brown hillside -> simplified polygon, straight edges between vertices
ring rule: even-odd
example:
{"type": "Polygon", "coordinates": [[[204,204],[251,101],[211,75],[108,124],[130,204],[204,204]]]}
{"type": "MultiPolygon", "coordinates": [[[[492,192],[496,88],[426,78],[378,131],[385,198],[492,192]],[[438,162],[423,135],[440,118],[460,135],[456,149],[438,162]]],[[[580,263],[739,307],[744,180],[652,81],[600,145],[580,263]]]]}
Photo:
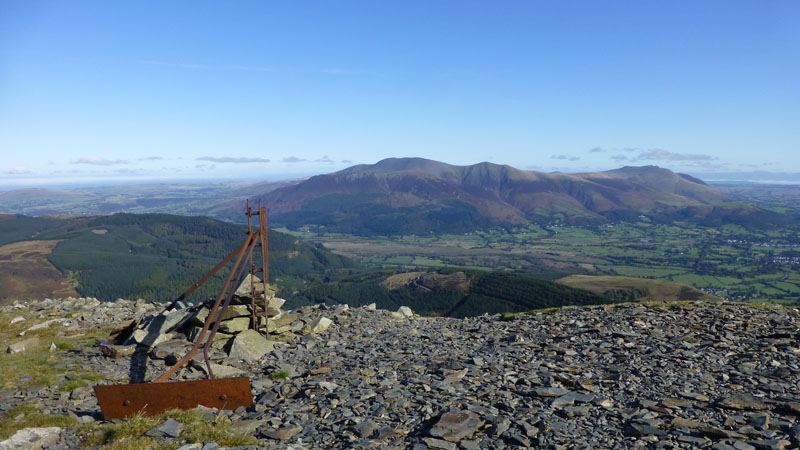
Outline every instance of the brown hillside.
{"type": "Polygon", "coordinates": [[[48,241],[24,241],[0,246],[0,283],[3,287],[0,299],[0,304],[19,299],[39,299],[49,297],[78,297],[72,282],[50,263],[46,258],[59,241],[50,240],[48,241]]]}

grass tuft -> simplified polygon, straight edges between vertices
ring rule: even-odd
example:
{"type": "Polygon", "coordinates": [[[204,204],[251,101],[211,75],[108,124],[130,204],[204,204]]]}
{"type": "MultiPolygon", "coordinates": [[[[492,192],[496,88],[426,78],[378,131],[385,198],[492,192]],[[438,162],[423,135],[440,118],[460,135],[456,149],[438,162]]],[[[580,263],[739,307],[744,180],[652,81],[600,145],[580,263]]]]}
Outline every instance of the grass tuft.
{"type": "Polygon", "coordinates": [[[143,434],[156,427],[169,418],[175,419],[183,425],[181,433],[181,441],[188,443],[194,443],[213,442],[224,447],[249,446],[257,445],[257,441],[254,437],[234,431],[229,419],[224,417],[206,418],[199,410],[192,410],[182,411],[177,410],[166,412],[153,417],[145,417],[140,414],[115,423],[99,425],[93,424],[80,428],[77,433],[83,437],[85,446],[102,446],[106,449],[117,450],[140,450],[152,448],[158,449],[175,447],[158,444],[157,440],[143,434]]]}
{"type": "Polygon", "coordinates": [[[272,380],[281,380],[288,379],[289,377],[289,373],[285,371],[279,371],[281,372],[276,372],[271,374],[271,376],[270,376],[272,380]]]}

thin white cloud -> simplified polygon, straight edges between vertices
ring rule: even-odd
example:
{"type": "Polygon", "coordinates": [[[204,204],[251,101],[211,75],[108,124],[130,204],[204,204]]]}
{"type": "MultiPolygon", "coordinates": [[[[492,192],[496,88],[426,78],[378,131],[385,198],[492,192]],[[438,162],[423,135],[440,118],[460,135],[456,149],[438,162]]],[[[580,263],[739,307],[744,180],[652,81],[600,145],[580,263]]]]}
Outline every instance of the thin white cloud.
{"type": "Polygon", "coordinates": [[[621,152],[619,151],[626,152],[631,152],[644,151],[643,149],[635,147],[615,148],[604,148],[597,146],[587,151],[593,153],[600,153],[621,152]]]}
{"type": "Polygon", "coordinates": [[[559,160],[576,161],[580,160],[580,158],[575,156],[565,155],[561,154],[563,155],[553,155],[549,158],[559,160]]]}
{"type": "Polygon", "coordinates": [[[195,160],[202,161],[206,161],[218,163],[268,163],[271,161],[268,159],[257,157],[200,157],[195,160]]]}
{"type": "Polygon", "coordinates": [[[352,160],[344,159],[346,160],[341,160],[341,163],[346,164],[352,164],[353,162],[353,160],[352,160]]]}
{"type": "Polygon", "coordinates": [[[204,170],[212,170],[216,168],[216,164],[198,164],[194,166],[195,169],[204,170]]]}
{"type": "Polygon", "coordinates": [[[301,158],[293,156],[289,156],[282,159],[283,164],[284,163],[297,163],[306,161],[306,159],[301,158]]]}
{"type": "Polygon", "coordinates": [[[627,156],[623,155],[613,155],[615,156],[611,156],[611,159],[617,162],[619,162],[628,161],[629,159],[627,156]]]}
{"type": "Polygon", "coordinates": [[[326,163],[329,164],[334,162],[334,161],[330,159],[328,155],[326,155],[321,158],[316,159],[314,162],[322,163],[326,163]]]}
{"type": "Polygon", "coordinates": [[[661,149],[651,149],[642,152],[637,156],[637,160],[675,161],[709,161],[717,159],[709,155],[699,154],[684,154],[676,153],[661,149]]]}
{"type": "Polygon", "coordinates": [[[109,160],[104,158],[93,156],[87,157],[82,157],[77,160],[71,162],[71,164],[84,164],[102,166],[107,166],[123,164],[128,164],[128,161],[124,160],[109,160]]]}
{"type": "Polygon", "coordinates": [[[23,166],[16,166],[8,171],[7,173],[11,175],[18,175],[29,174],[33,172],[29,169],[23,166]]]}
{"type": "Polygon", "coordinates": [[[136,160],[141,161],[149,161],[162,160],[165,158],[158,156],[151,156],[147,157],[139,158],[136,160]]]}

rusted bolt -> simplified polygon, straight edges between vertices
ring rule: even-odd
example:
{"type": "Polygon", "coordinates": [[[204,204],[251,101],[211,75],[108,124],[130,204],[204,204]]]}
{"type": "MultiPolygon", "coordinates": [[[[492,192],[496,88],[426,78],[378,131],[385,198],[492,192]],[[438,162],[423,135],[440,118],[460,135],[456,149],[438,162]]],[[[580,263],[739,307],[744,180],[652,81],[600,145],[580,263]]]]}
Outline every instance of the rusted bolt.
{"type": "Polygon", "coordinates": [[[223,394],[219,396],[219,399],[223,401],[227,400],[227,395],[223,394]]]}
{"type": "Polygon", "coordinates": [[[129,401],[131,400],[124,400],[123,402],[123,406],[129,406],[131,402],[129,401]]]}

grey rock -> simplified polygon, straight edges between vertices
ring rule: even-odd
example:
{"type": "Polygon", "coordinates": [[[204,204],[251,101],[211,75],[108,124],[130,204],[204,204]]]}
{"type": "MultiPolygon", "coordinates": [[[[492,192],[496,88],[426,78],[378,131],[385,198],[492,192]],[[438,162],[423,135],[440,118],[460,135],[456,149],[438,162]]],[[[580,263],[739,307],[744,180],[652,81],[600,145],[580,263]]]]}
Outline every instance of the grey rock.
{"type": "Polygon", "coordinates": [[[753,427],[761,429],[768,429],[770,424],[770,418],[769,414],[760,414],[750,418],[748,422],[753,427]]]}
{"type": "Polygon", "coordinates": [[[373,435],[374,432],[377,427],[376,423],[370,419],[367,419],[354,426],[354,431],[362,438],[368,438],[373,435]]]}
{"type": "Polygon", "coordinates": [[[70,399],[75,400],[83,400],[92,395],[93,392],[91,387],[87,386],[82,386],[84,387],[79,387],[74,389],[70,394],[70,399]]]}
{"type": "Polygon", "coordinates": [[[202,450],[203,448],[203,444],[198,443],[195,443],[191,444],[186,444],[178,448],[177,450],[202,450]]]}
{"type": "Polygon", "coordinates": [[[329,319],[323,316],[321,316],[316,319],[310,324],[311,331],[315,333],[320,333],[324,332],[331,326],[333,322],[329,319]]]}
{"type": "Polygon", "coordinates": [[[341,304],[336,306],[333,310],[332,315],[337,316],[341,315],[346,312],[350,309],[349,305],[345,304],[341,304]]]}
{"type": "Polygon", "coordinates": [[[64,429],[57,427],[41,427],[39,428],[27,428],[16,431],[11,437],[0,442],[0,450],[15,450],[22,449],[37,450],[50,447],[57,444],[64,429]]]}
{"type": "Polygon", "coordinates": [[[568,393],[569,391],[560,387],[554,386],[548,387],[539,387],[534,391],[537,396],[542,397],[559,397],[564,395],[568,393]]]}
{"type": "Polygon", "coordinates": [[[116,345],[106,342],[105,343],[101,343],[98,347],[101,353],[106,356],[110,358],[117,359],[133,355],[136,349],[136,345],[129,345],[125,346],[121,345],[116,345]]]}
{"type": "Polygon", "coordinates": [[[169,334],[162,334],[152,333],[142,329],[138,329],[133,332],[130,340],[128,341],[128,345],[133,343],[149,347],[152,347],[169,340],[173,338],[173,336],[169,334]]]}
{"type": "Polygon", "coordinates": [[[178,438],[182,430],[182,424],[174,419],[168,419],[162,424],[146,432],[145,435],[153,437],[159,437],[178,438]]]}
{"type": "Polygon", "coordinates": [[[245,330],[233,338],[229,354],[231,358],[244,360],[248,363],[254,363],[270,352],[274,349],[274,343],[268,340],[258,332],[254,330],[245,330]]]}
{"type": "Polygon", "coordinates": [[[636,437],[655,436],[663,436],[667,435],[667,432],[658,428],[649,425],[645,425],[636,423],[629,423],[626,434],[632,436],[636,437]]]}
{"type": "Polygon", "coordinates": [[[728,409],[741,410],[747,410],[756,411],[769,409],[768,405],[751,395],[742,394],[735,396],[723,398],[717,403],[720,407],[728,409]]]}
{"type": "Polygon", "coordinates": [[[302,426],[294,425],[280,428],[276,430],[267,431],[263,433],[266,437],[277,440],[288,440],[295,436],[303,430],[302,426]]]}
{"type": "MultiPolygon", "coordinates": [[[[237,288],[234,295],[241,298],[245,298],[250,299],[252,291],[251,289],[254,284],[256,289],[265,291],[266,298],[270,298],[274,297],[276,291],[268,284],[265,285],[260,278],[251,274],[248,274],[237,288]]],[[[263,297],[261,297],[262,301],[263,297]]]]}
{"type": "Polygon", "coordinates": [[[434,437],[439,437],[451,442],[456,442],[470,436],[479,428],[484,424],[477,415],[470,411],[464,411],[452,410],[443,414],[430,430],[430,435],[434,437]]]}
{"type": "Polygon", "coordinates": [[[243,332],[249,328],[251,319],[248,317],[237,317],[231,319],[220,322],[219,331],[230,334],[234,334],[243,332]]]}
{"type": "Polygon", "coordinates": [[[445,440],[433,438],[424,438],[423,440],[428,448],[437,449],[450,450],[454,450],[457,448],[455,444],[451,442],[445,440]]]}
{"type": "MultiPolygon", "coordinates": [[[[221,378],[244,375],[244,371],[235,367],[214,363],[210,363],[210,368],[216,378],[221,378]]],[[[191,366],[196,368],[204,373],[208,376],[208,368],[204,362],[201,362],[194,358],[190,363],[191,366]]]]}
{"type": "Polygon", "coordinates": [[[787,448],[791,445],[791,441],[785,440],[774,439],[772,440],[752,440],[747,442],[758,449],[771,450],[782,450],[787,448]]]}
{"type": "Polygon", "coordinates": [[[32,337],[9,345],[6,352],[10,354],[14,354],[29,351],[34,348],[40,344],[40,340],[36,337],[32,337]]]}

